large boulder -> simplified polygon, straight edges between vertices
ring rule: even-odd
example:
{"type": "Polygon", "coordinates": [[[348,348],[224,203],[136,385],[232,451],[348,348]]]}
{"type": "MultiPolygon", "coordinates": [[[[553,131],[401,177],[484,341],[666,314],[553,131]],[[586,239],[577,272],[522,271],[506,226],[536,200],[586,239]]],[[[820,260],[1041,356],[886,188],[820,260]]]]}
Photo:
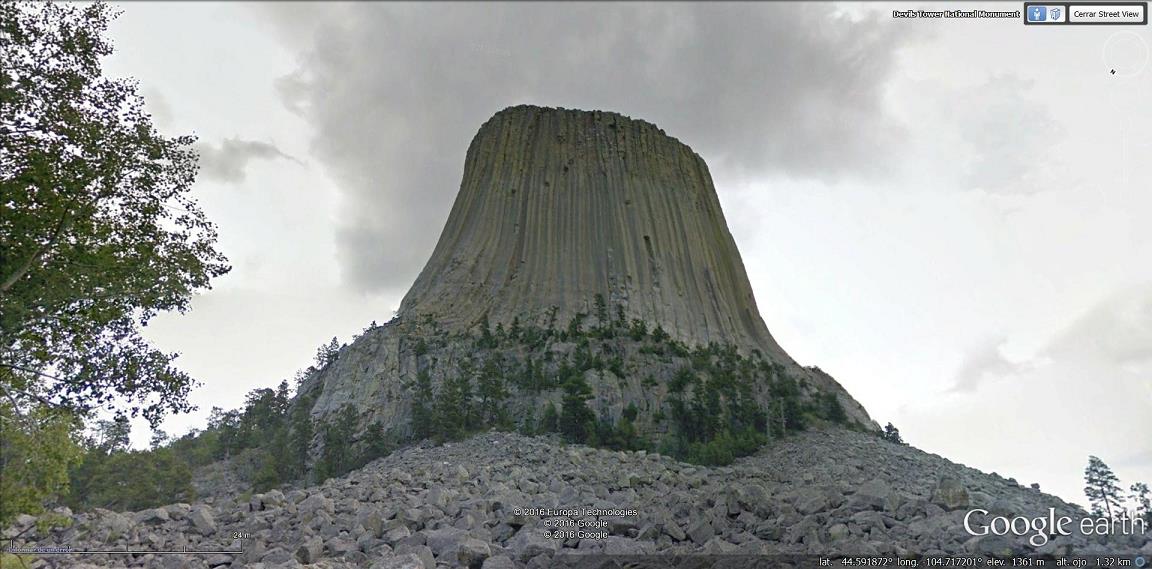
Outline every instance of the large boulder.
{"type": "Polygon", "coordinates": [[[213,535],[216,531],[216,523],[211,509],[207,506],[199,505],[193,507],[190,512],[188,518],[197,532],[205,536],[213,535]]]}
{"type": "Polygon", "coordinates": [[[939,479],[933,491],[931,498],[931,502],[946,510],[953,510],[967,508],[970,504],[970,498],[967,490],[956,477],[944,476],[939,479]]]}
{"type": "Polygon", "coordinates": [[[385,557],[375,562],[370,566],[370,569],[426,569],[420,557],[414,554],[409,553],[385,557]]]}

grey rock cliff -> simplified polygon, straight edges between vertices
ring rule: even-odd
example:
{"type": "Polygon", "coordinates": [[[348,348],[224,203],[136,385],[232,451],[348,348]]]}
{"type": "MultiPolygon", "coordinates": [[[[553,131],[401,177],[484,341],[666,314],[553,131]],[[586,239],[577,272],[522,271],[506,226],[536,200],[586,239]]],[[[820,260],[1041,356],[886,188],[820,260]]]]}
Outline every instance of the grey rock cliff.
{"type": "Polygon", "coordinates": [[[622,305],[628,317],[661,325],[671,336],[689,344],[726,343],[745,349],[758,349],[781,361],[791,361],[771,336],[760,315],[739,253],[728,229],[706,163],[688,147],[650,123],[609,112],[517,106],[499,112],[481,127],[468,149],[460,191],[433,254],[400,306],[400,318],[431,314],[448,328],[474,326],[487,313],[492,323],[508,324],[515,318],[544,325],[550,308],[556,306],[558,322],[566,322],[577,312],[591,313],[594,295],[601,294],[610,306],[622,305]]]}
{"type": "MultiPolygon", "coordinates": [[[[313,417],[326,420],[346,405],[358,409],[362,426],[374,421],[396,434],[408,433],[416,375],[426,371],[437,386],[459,370],[459,363],[477,357],[477,345],[463,335],[475,335],[486,316],[491,327],[531,326],[563,331],[578,314],[588,315],[585,329],[607,324],[598,320],[596,298],[603,298],[608,319],[626,328],[633,319],[663,329],[673,339],[691,348],[714,342],[762,358],[801,384],[805,397],[834,393],[851,421],[865,428],[878,429],[865,410],[831,377],[817,369],[798,366],[775,341],[760,316],[741,258],[726,224],[705,162],[689,148],[649,123],[613,113],[522,106],[503,109],[482,126],[468,150],[461,188],[434,253],[402,302],[396,320],[365,332],[302,386],[299,393],[311,397],[313,417]]],[[[630,341],[622,331],[614,339],[592,343],[598,355],[621,358],[622,367],[585,376],[593,391],[592,409],[616,420],[630,403],[648,414],[669,413],[666,384],[690,358],[663,353],[664,347],[648,340],[630,341]]],[[[530,349],[521,342],[483,350],[499,358],[507,380],[527,361],[534,358],[548,377],[557,377],[559,363],[571,359],[576,344],[553,335],[530,349]]],[[[517,419],[551,401],[559,406],[561,392],[556,385],[543,391],[515,390],[508,407],[517,419]]],[[[775,408],[767,374],[758,374],[751,395],[771,414],[775,408]]]]}

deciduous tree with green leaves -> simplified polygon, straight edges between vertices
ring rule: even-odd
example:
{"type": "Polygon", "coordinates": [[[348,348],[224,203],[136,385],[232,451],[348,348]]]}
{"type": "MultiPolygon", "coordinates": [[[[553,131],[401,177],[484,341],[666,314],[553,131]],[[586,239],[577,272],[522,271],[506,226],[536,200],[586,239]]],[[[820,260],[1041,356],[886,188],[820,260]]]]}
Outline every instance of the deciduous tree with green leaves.
{"type": "MultiPolygon", "coordinates": [[[[172,365],[175,355],[152,348],[138,330],[159,312],[185,310],[193,293],[208,288],[211,279],[228,271],[226,260],[216,248],[216,231],[189,193],[198,168],[190,136],[166,137],[156,131],[132,80],[104,78],[100,60],[113,51],[104,34],[113,15],[108,4],[27,3],[0,1],[0,398],[0,437],[9,449],[46,428],[53,432],[100,409],[144,416],[155,427],[165,413],[190,411],[187,396],[195,381],[172,365]]],[[[44,454],[30,458],[41,461],[43,480],[59,480],[68,467],[64,455],[52,462],[44,454]]],[[[8,475],[0,502],[11,504],[20,490],[8,475]]],[[[34,501],[44,498],[50,485],[36,484],[34,501]]]]}
{"type": "Polygon", "coordinates": [[[19,410],[31,404],[68,408],[83,414],[98,407],[125,407],[134,416],[140,412],[155,425],[164,413],[190,411],[187,395],[194,381],[171,365],[174,355],[155,350],[140,336],[139,329],[160,311],[185,311],[192,294],[229,269],[216,246],[216,231],[190,194],[197,170],[192,136],[166,137],[156,131],[132,80],[103,78],[100,59],[113,51],[103,36],[112,14],[106,4],[21,3],[0,2],[0,24],[6,40],[0,55],[0,230],[0,390],[19,410]]]}

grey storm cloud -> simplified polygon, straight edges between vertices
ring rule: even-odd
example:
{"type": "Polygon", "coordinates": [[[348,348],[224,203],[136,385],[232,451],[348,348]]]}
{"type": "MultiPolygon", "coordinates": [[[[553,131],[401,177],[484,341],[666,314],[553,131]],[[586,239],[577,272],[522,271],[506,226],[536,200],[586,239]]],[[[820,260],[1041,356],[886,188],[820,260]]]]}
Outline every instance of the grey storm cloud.
{"type": "Polygon", "coordinates": [[[882,175],[887,150],[903,135],[884,114],[882,87],[894,65],[895,52],[915,27],[895,27],[881,16],[854,22],[827,4],[538,4],[358,3],[324,7],[286,3],[266,7],[284,38],[310,37],[296,72],[279,81],[283,102],[314,126],[313,152],[340,186],[346,204],[337,233],[345,280],[359,290],[399,292],[412,281],[432,250],[460,182],[466,147],[481,124],[501,108],[523,103],[572,108],[610,110],[655,123],[732,176],[752,176],[770,172],[832,180],[848,175],[882,175]]]}
{"type": "Polygon", "coordinates": [[[197,143],[195,147],[199,155],[200,173],[204,178],[227,183],[238,183],[244,181],[248,164],[253,160],[264,159],[285,159],[299,163],[298,160],[280,151],[275,145],[266,142],[229,138],[216,145],[197,143]]]}

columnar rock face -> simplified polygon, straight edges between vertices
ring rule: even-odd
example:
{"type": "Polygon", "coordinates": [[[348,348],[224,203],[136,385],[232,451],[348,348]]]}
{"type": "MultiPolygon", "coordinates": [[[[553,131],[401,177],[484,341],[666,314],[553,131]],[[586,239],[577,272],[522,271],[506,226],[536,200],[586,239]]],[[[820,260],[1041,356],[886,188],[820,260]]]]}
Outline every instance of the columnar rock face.
{"type": "Polygon", "coordinates": [[[326,420],[348,405],[358,411],[362,426],[372,421],[401,436],[411,434],[412,403],[419,378],[427,375],[436,390],[448,379],[491,365],[501,370],[501,381],[514,387],[504,405],[512,419],[522,425],[549,403],[562,406],[562,385],[574,367],[592,390],[590,406],[600,418],[619,419],[630,405],[643,410],[634,425],[654,441],[667,434],[672,381],[684,367],[699,367],[703,360],[686,352],[716,342],[712,348],[734,348],[750,359],[739,366],[747,393],[770,418],[786,415],[779,395],[788,389],[772,381],[788,378],[799,386],[799,396],[816,406],[817,397],[835,396],[849,421],[865,429],[879,429],[866,412],[834,379],[817,369],[799,366],[776,344],[761,318],[739,253],[728,230],[706,164],[692,150],[649,123],[610,113],[521,106],[502,110],[481,127],[468,150],[461,189],[433,255],[403,301],[396,320],[366,331],[300,387],[301,400],[311,401],[313,418],[326,420]],[[588,315],[580,332],[569,326],[580,313],[588,315]],[[490,342],[476,342],[485,332],[500,338],[490,342]],[[486,316],[491,332],[479,330],[486,316]],[[517,318],[524,334],[513,334],[517,318]],[[683,347],[673,351],[666,338],[683,347]]]}
{"type": "Polygon", "coordinates": [[[745,350],[757,349],[783,362],[792,362],[769,333],[759,314],[741,258],[726,224],[706,163],[688,147],[651,124],[614,113],[520,106],[501,111],[481,127],[468,151],[461,188],[434,253],[402,303],[400,317],[431,315],[447,327],[473,327],[487,314],[492,324],[510,324],[514,318],[544,326],[554,316],[561,327],[577,313],[592,313],[595,295],[602,295],[613,316],[620,305],[626,316],[662,326],[671,336],[689,344],[727,343],[745,350]]]}

